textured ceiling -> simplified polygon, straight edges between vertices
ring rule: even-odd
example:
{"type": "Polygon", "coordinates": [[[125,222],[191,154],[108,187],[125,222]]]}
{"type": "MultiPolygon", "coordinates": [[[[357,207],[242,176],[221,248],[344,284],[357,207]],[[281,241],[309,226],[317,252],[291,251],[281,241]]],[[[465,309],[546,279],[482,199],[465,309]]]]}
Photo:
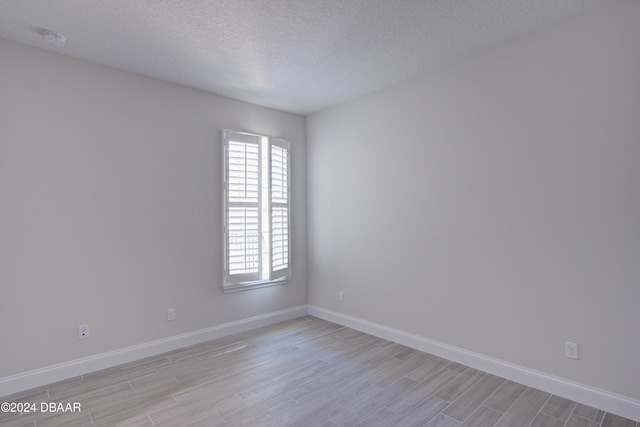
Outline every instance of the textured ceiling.
{"type": "Polygon", "coordinates": [[[299,114],[313,113],[418,75],[460,58],[578,15],[609,0],[0,0],[0,37],[29,45],[116,68],[299,114]],[[40,34],[45,28],[64,34],[68,43],[61,47],[46,43],[40,34]]]}

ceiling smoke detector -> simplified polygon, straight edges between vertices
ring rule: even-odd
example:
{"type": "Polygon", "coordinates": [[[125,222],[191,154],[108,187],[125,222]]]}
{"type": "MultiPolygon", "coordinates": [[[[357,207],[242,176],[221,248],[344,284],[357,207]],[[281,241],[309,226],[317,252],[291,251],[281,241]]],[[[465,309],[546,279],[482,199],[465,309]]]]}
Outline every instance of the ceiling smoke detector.
{"type": "Polygon", "coordinates": [[[44,30],[43,32],[42,30],[42,35],[47,42],[60,46],[61,46],[65,45],[66,41],[66,37],[64,35],[48,30],[44,30]]]}

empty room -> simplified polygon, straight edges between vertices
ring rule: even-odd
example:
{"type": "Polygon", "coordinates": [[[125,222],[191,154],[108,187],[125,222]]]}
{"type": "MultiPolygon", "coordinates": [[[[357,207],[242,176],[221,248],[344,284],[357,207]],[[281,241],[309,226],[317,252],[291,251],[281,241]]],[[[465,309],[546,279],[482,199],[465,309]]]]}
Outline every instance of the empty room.
{"type": "Polygon", "coordinates": [[[0,0],[0,426],[213,426],[640,427],[640,1],[634,0],[162,0],[0,0]]]}

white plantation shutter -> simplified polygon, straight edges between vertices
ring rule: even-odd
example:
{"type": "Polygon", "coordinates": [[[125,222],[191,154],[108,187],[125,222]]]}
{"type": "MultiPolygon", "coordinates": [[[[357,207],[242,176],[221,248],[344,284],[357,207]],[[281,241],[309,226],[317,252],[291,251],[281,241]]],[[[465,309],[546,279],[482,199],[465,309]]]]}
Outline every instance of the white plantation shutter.
{"type": "Polygon", "coordinates": [[[225,246],[225,284],[254,281],[260,279],[260,235],[261,231],[260,218],[260,138],[256,136],[225,131],[224,135],[226,159],[225,177],[226,199],[225,246]]]}
{"type": "Polygon", "coordinates": [[[224,204],[225,208],[224,239],[224,289],[229,291],[273,284],[281,283],[291,276],[290,240],[290,205],[289,142],[280,139],[223,130],[224,150],[224,204]]]}
{"type": "Polygon", "coordinates": [[[269,138],[270,151],[269,180],[271,216],[271,263],[269,276],[271,280],[290,276],[289,246],[290,248],[289,234],[289,142],[275,138],[269,138]]]}

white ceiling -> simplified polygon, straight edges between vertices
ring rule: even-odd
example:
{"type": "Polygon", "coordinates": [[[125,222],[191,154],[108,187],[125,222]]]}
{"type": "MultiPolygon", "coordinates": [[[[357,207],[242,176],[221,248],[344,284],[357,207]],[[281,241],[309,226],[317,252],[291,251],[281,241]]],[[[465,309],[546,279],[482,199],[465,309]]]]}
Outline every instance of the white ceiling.
{"type": "Polygon", "coordinates": [[[0,0],[0,37],[104,65],[303,115],[319,111],[418,75],[460,58],[578,15],[609,0],[0,0]],[[67,45],[60,47],[46,43],[40,34],[46,28],[67,36],[67,45]]]}

